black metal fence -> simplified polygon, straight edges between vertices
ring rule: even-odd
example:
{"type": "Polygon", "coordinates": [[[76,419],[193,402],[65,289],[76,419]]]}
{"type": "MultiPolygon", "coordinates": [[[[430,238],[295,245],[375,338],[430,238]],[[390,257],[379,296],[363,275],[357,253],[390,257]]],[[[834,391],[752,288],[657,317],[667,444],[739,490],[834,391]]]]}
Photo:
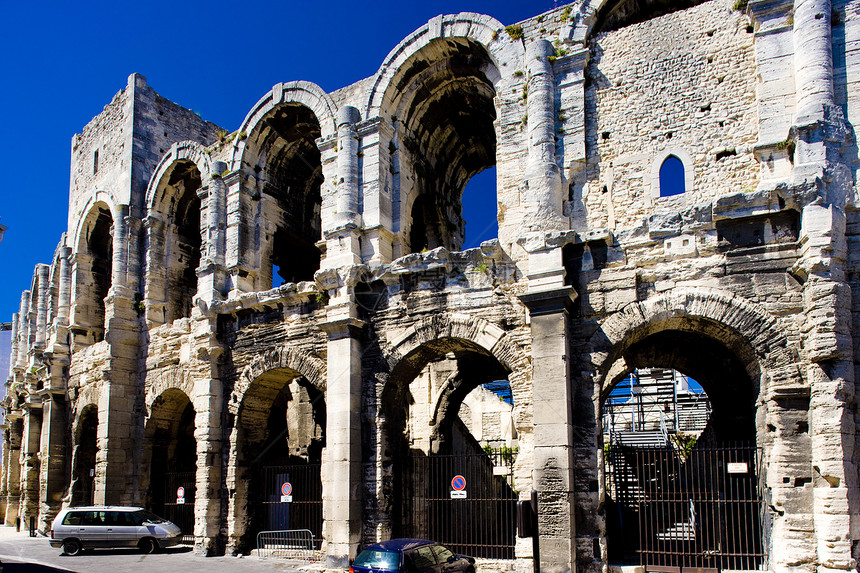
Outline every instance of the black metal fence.
{"type": "Polygon", "coordinates": [[[607,522],[611,560],[661,568],[703,568],[745,570],[763,569],[766,565],[766,552],[761,538],[766,516],[760,488],[761,450],[750,446],[733,446],[710,448],[693,448],[690,452],[671,448],[635,448],[613,445],[605,457],[607,505],[607,522]]]}
{"type": "Polygon", "coordinates": [[[515,454],[509,451],[486,454],[450,455],[410,455],[403,461],[404,467],[401,500],[402,506],[402,536],[424,538],[438,541],[456,552],[477,557],[497,559],[514,559],[517,496],[512,487],[512,471],[515,454]]]}
{"type": "Polygon", "coordinates": [[[164,498],[163,508],[154,508],[156,513],[161,512],[164,517],[180,527],[182,534],[182,543],[194,543],[194,504],[196,496],[196,474],[192,471],[184,472],[165,472],[164,477],[164,498]]]}
{"type": "Polygon", "coordinates": [[[312,533],[317,543],[321,543],[323,516],[322,501],[321,464],[295,464],[291,465],[267,466],[262,468],[264,489],[262,497],[265,513],[265,526],[267,530],[276,531],[306,529],[312,533]]]}

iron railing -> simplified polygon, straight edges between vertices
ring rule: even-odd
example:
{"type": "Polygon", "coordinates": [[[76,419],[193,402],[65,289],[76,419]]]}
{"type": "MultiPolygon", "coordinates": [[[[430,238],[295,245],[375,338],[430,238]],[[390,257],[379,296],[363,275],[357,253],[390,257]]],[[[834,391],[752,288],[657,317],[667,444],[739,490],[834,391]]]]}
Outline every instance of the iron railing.
{"type": "Polygon", "coordinates": [[[323,519],[321,471],[321,464],[296,464],[263,467],[263,492],[262,501],[265,511],[265,524],[269,531],[306,530],[311,532],[315,543],[321,543],[323,519]],[[289,495],[284,494],[285,484],[289,484],[289,495]]]}
{"type": "Polygon", "coordinates": [[[761,450],[753,446],[696,447],[689,451],[672,448],[635,448],[613,445],[606,456],[607,495],[611,500],[607,514],[611,560],[630,562],[634,559],[646,567],[710,568],[740,570],[753,570],[766,568],[766,554],[762,535],[766,517],[760,485],[761,450]]]}
{"type": "Polygon", "coordinates": [[[162,517],[164,517],[178,526],[182,532],[181,542],[190,544],[194,543],[194,506],[196,495],[196,474],[193,470],[183,472],[164,472],[164,498],[163,508],[154,508],[157,513],[162,513],[162,517]],[[184,496],[180,499],[177,495],[177,491],[181,486],[184,491],[184,496]]]}
{"type": "Polygon", "coordinates": [[[435,455],[412,454],[404,460],[400,501],[402,508],[402,536],[434,539],[458,553],[490,559],[514,559],[517,495],[512,487],[512,471],[515,454],[512,450],[487,454],[435,455]],[[456,476],[462,476],[462,489],[457,489],[461,484],[452,483],[456,476]]]}
{"type": "Polygon", "coordinates": [[[257,534],[257,555],[259,559],[272,558],[279,558],[312,562],[320,561],[321,557],[318,549],[319,541],[310,530],[304,529],[294,530],[264,531],[257,534]]]}

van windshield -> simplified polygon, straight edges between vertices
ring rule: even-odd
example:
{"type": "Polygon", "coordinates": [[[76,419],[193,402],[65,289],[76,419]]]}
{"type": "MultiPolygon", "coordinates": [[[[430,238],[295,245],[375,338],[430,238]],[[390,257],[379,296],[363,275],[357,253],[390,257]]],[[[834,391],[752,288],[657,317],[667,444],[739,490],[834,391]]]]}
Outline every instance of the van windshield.
{"type": "Polygon", "coordinates": [[[137,510],[134,514],[137,519],[141,522],[160,523],[166,522],[167,520],[149,511],[145,510],[137,510]]]}

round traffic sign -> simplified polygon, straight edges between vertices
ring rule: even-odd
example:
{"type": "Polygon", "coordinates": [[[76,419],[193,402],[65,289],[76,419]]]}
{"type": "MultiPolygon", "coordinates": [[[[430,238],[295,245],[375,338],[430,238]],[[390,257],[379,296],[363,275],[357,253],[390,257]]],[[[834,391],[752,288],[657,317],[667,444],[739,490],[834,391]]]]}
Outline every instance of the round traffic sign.
{"type": "Polygon", "coordinates": [[[185,493],[184,487],[181,487],[181,486],[177,488],[177,493],[176,491],[177,498],[183,498],[185,493]]]}
{"type": "Polygon", "coordinates": [[[281,491],[282,495],[287,496],[291,495],[292,491],[292,487],[290,483],[291,482],[285,482],[282,484],[281,491]]]}
{"type": "Polygon", "coordinates": [[[464,490],[466,486],[466,482],[465,478],[461,475],[455,475],[451,482],[452,489],[456,491],[460,491],[464,490]]]}

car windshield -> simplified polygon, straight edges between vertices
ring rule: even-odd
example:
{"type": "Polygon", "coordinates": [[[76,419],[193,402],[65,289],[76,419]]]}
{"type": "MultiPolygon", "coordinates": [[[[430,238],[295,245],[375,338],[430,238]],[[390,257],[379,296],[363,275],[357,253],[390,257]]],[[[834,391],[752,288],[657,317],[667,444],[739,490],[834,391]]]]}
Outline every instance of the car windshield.
{"type": "Polygon", "coordinates": [[[145,510],[139,510],[134,513],[136,518],[142,522],[158,523],[162,523],[167,521],[167,520],[149,511],[145,510]]]}
{"type": "Polygon", "coordinates": [[[399,552],[379,550],[372,550],[364,549],[358,556],[352,565],[359,567],[397,571],[399,568],[399,552]]]}

